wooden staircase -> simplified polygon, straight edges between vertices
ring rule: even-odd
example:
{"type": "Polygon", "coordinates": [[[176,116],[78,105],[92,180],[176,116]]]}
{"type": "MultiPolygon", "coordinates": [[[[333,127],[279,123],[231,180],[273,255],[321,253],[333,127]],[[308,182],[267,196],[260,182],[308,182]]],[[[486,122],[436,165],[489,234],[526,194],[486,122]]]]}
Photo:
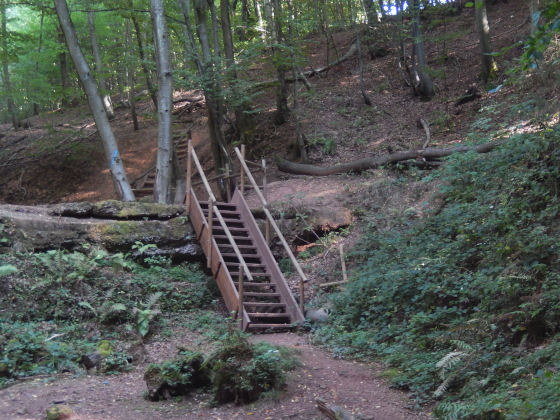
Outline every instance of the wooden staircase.
{"type": "Polygon", "coordinates": [[[303,287],[300,288],[300,306],[296,301],[265,240],[240,190],[236,188],[230,202],[217,202],[203,173],[197,157],[193,149],[192,157],[203,180],[209,196],[208,201],[199,201],[191,185],[192,171],[189,158],[187,162],[187,211],[202,248],[207,258],[208,266],[212,272],[228,309],[239,319],[241,329],[251,331],[271,331],[291,328],[297,323],[303,321],[302,302],[303,287]]]}
{"type": "MultiPolygon", "coordinates": [[[[152,167],[132,182],[133,190],[136,198],[149,197],[153,196],[156,176],[155,167],[152,167]]],[[[188,141],[183,137],[174,139],[175,150],[179,164],[179,167],[184,169],[186,163],[187,157],[188,141]]]]}

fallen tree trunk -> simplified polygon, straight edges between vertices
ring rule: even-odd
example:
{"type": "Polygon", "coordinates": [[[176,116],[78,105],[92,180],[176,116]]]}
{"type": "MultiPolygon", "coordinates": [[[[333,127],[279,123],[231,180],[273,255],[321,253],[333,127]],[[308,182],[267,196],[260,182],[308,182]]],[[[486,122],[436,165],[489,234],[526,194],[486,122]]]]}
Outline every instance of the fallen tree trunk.
{"type": "Polygon", "coordinates": [[[315,165],[295,163],[279,158],[276,161],[279,170],[285,172],[293,174],[319,176],[323,176],[354,171],[355,172],[377,168],[389,164],[414,159],[419,160],[423,162],[448,156],[455,153],[462,153],[470,151],[474,151],[478,153],[486,153],[503,144],[504,140],[473,146],[459,146],[447,148],[430,148],[407,151],[402,151],[376,157],[362,159],[329,167],[320,167],[315,165]]]}
{"type": "MultiPolygon", "coordinates": [[[[354,56],[358,50],[356,41],[350,47],[346,54],[328,65],[318,68],[309,70],[304,72],[300,72],[295,78],[285,78],[286,83],[292,83],[296,81],[296,80],[301,81],[307,85],[310,83],[306,80],[318,74],[323,73],[340,64],[346,61],[354,56]]],[[[279,82],[276,80],[269,80],[254,84],[251,89],[258,90],[274,86],[279,82]]]]}
{"type": "Polygon", "coordinates": [[[6,241],[0,244],[0,253],[10,248],[20,251],[44,251],[54,249],[83,250],[85,244],[102,247],[111,252],[129,252],[135,257],[166,256],[177,262],[188,260],[194,261],[202,259],[202,252],[191,226],[187,221],[183,208],[152,203],[106,201],[97,203],[66,203],[58,205],[32,206],[0,205],[0,223],[4,225],[3,233],[7,235],[6,241]],[[157,245],[144,251],[138,249],[148,244],[157,245]]]}

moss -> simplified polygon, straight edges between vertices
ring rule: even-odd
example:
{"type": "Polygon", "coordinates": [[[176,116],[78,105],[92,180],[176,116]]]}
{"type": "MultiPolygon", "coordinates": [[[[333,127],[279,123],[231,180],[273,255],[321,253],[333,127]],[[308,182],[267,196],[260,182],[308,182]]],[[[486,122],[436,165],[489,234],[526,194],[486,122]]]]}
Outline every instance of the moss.
{"type": "Polygon", "coordinates": [[[141,219],[145,218],[152,219],[163,220],[172,218],[184,213],[184,209],[182,206],[161,204],[148,202],[125,202],[114,200],[107,200],[93,204],[93,215],[99,217],[121,219],[141,219]]]}

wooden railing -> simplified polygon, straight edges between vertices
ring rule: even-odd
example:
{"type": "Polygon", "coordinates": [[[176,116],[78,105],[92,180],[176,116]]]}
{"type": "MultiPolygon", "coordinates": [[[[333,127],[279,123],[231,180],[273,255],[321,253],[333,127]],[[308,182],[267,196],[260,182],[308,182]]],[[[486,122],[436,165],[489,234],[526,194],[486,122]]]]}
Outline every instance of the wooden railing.
{"type": "MultiPolygon", "coordinates": [[[[269,245],[270,243],[270,227],[272,227],[283,246],[291,262],[299,276],[299,304],[301,312],[304,313],[304,285],[308,280],[300,265],[294,255],[290,247],[274,219],[268,208],[268,203],[265,197],[261,191],[250,170],[245,159],[243,147],[242,148],[243,152],[238,148],[236,146],[235,151],[241,167],[240,191],[243,196],[245,184],[244,176],[247,176],[253,188],[263,207],[263,210],[266,217],[266,240],[269,245]]],[[[263,171],[266,179],[266,163],[263,163],[263,171]]],[[[266,186],[266,180],[262,184],[266,186]]]]}
{"type": "Polygon", "coordinates": [[[238,301],[236,315],[240,318],[242,323],[244,322],[243,293],[243,285],[245,276],[249,282],[253,282],[253,277],[224,219],[219,209],[216,205],[217,200],[214,195],[195,151],[192,145],[192,141],[189,139],[187,157],[187,187],[186,202],[187,212],[189,215],[193,202],[192,179],[193,172],[192,163],[193,161],[208,195],[208,216],[205,225],[209,233],[207,238],[208,244],[205,246],[210,250],[207,254],[208,267],[211,268],[213,263],[212,242],[214,240],[212,235],[214,216],[215,215],[219,222],[239,262],[239,278],[237,295],[238,301]]]}

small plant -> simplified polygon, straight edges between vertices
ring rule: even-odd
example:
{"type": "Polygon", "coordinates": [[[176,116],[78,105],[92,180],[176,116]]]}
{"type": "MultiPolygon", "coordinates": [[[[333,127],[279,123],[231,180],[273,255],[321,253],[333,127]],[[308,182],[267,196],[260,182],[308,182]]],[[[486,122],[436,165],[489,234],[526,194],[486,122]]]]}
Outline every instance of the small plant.
{"type": "Polygon", "coordinates": [[[141,309],[136,307],[132,310],[135,317],[136,323],[136,327],[137,331],[142,338],[146,337],[150,330],[150,324],[155,318],[162,313],[156,307],[157,301],[161,298],[162,294],[161,292],[156,292],[149,297],[146,303],[142,305],[144,307],[141,309]]]}

